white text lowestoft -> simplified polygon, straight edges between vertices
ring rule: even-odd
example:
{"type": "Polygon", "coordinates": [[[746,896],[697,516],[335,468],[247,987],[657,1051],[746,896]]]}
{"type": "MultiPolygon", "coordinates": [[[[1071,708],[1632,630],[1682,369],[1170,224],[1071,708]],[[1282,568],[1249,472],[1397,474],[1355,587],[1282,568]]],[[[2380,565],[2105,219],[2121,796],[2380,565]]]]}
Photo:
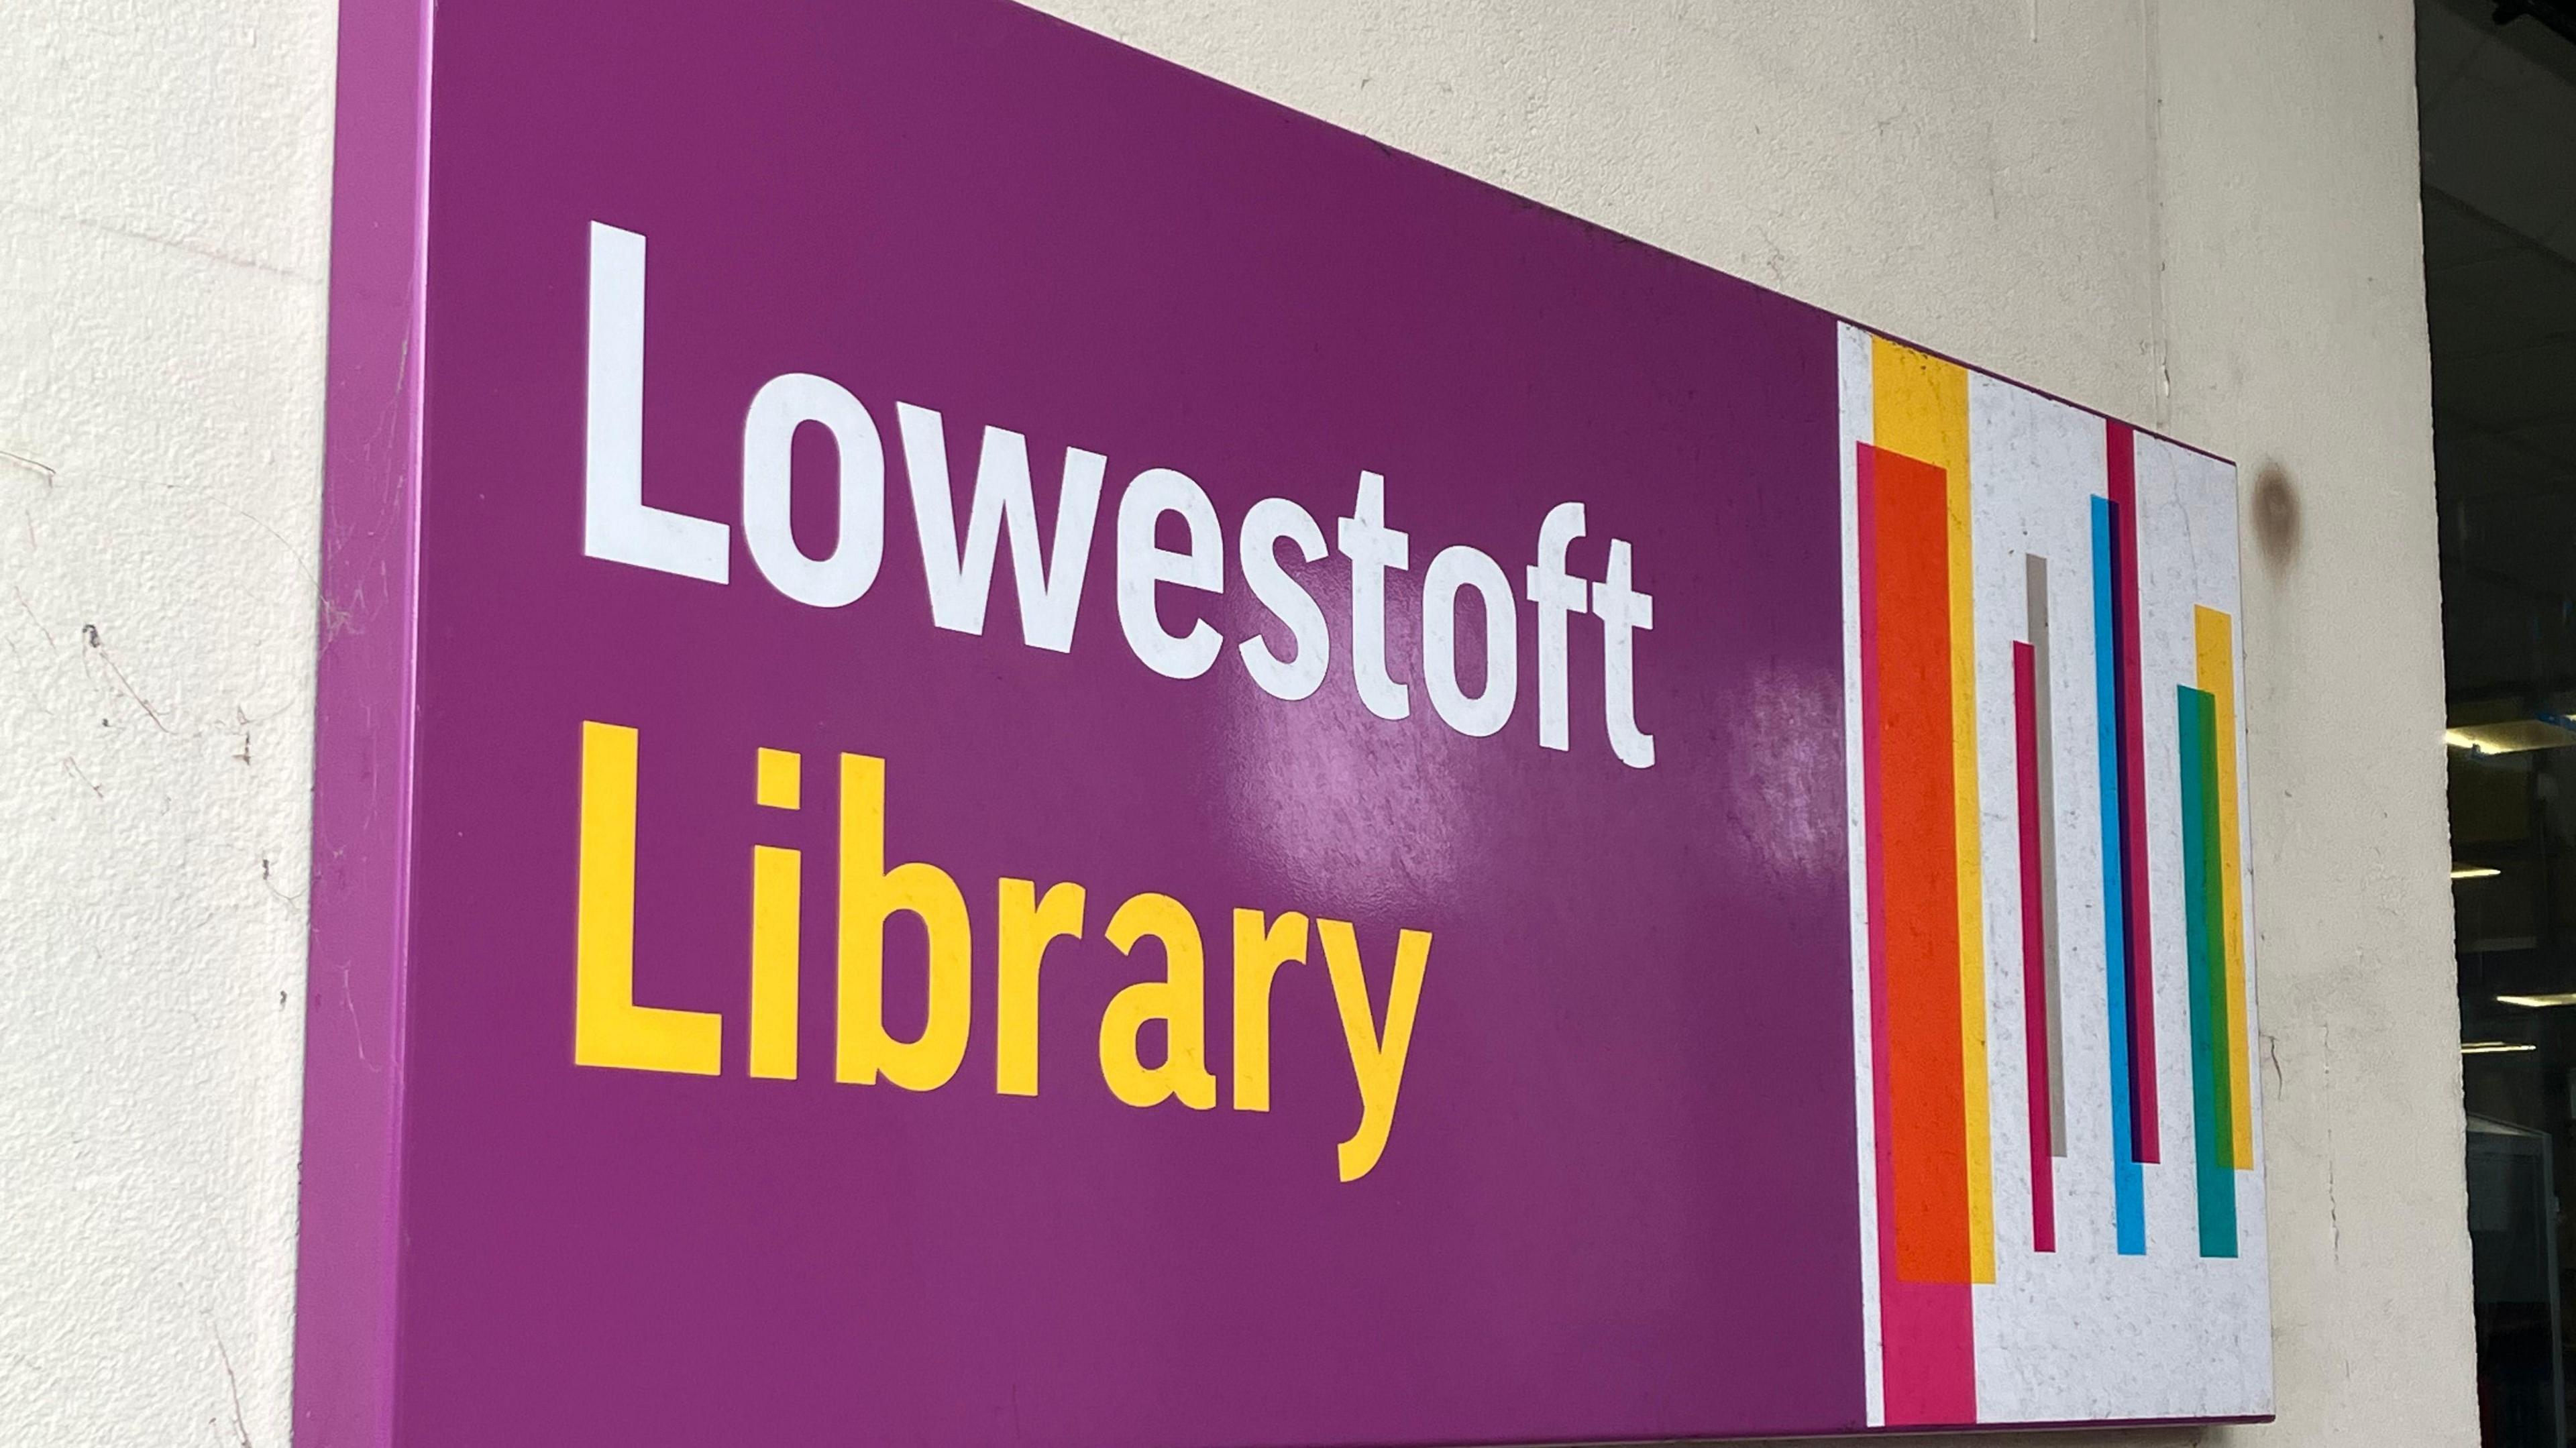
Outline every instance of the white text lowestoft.
{"type": "MultiPolygon", "coordinates": [[[[961,539],[941,414],[898,401],[897,424],[933,624],[959,633],[983,634],[997,549],[1007,531],[1025,644],[1070,652],[1108,466],[1102,454],[1067,448],[1051,540],[1041,540],[1024,435],[987,426],[961,539]]],[[[874,416],[843,386],[811,373],[785,373],[758,389],[743,421],[741,526],[749,553],[765,579],[786,597],[819,608],[861,600],[878,577],[885,543],[885,447],[874,416]],[[790,532],[791,440],[807,423],[827,429],[837,448],[839,538],[828,557],[808,557],[790,532]]],[[[591,224],[584,552],[593,557],[721,584],[729,577],[729,526],[643,502],[645,237],[596,222],[591,224]]],[[[1655,763],[1655,742],[1635,718],[1635,633],[1653,628],[1653,598],[1633,588],[1630,542],[1610,540],[1604,578],[1595,583],[1568,574],[1567,551],[1586,531],[1584,504],[1565,501],[1542,518],[1522,594],[1536,614],[1537,740],[1546,749],[1569,750],[1569,616],[1588,613],[1601,627],[1605,732],[1615,757],[1636,769],[1655,763]]],[[[1177,634],[1164,626],[1157,599],[1163,587],[1223,593],[1226,559],[1216,509],[1197,481],[1159,466],[1136,473],[1119,496],[1114,526],[1116,611],[1129,648],[1153,672],[1183,680],[1208,673],[1224,651],[1223,637],[1202,617],[1177,634]],[[1182,519],[1187,543],[1177,551],[1156,541],[1164,514],[1182,519]]],[[[1461,735],[1497,735],[1513,719],[1519,691],[1519,605],[1504,568],[1480,549],[1453,545],[1432,556],[1423,577],[1420,681],[1436,715],[1461,735]],[[1457,661],[1460,593],[1478,594],[1484,657],[1479,691],[1468,693],[1457,661]]],[[[1236,645],[1242,664],[1259,689],[1287,701],[1313,696],[1327,679],[1336,642],[1322,608],[1277,559],[1284,541],[1308,564],[1324,557],[1326,538],[1312,513],[1288,498],[1264,497],[1245,513],[1236,548],[1244,583],[1287,632],[1294,650],[1284,659],[1258,634],[1236,645]]],[[[1348,671],[1362,704],[1389,721],[1411,713],[1412,691],[1386,658],[1386,573],[1411,568],[1410,534],[1386,526],[1385,479],[1363,471],[1350,515],[1337,519],[1333,544],[1349,565],[1348,671]]]]}

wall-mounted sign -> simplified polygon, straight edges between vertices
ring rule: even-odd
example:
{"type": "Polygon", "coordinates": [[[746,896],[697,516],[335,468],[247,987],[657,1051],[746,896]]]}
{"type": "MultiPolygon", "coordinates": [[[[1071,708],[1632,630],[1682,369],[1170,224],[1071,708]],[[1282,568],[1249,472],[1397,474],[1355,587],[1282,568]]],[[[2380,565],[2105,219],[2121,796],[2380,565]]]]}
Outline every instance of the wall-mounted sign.
{"type": "Polygon", "coordinates": [[[2233,469],[995,0],[750,0],[696,7],[351,0],[344,27],[297,1439],[307,1445],[1328,1445],[1606,1441],[2267,1414],[2270,1401],[2233,469]]]}

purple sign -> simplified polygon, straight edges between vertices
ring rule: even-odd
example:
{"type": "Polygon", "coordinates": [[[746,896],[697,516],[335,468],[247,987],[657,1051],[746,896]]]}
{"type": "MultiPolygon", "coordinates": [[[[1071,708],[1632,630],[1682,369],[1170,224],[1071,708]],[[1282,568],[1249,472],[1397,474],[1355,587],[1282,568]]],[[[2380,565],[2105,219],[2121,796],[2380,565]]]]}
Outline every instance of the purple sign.
{"type": "Polygon", "coordinates": [[[2158,565],[2159,506],[2209,507],[2186,452],[1959,368],[1960,461],[1904,443],[1898,364],[1950,368],[1796,304],[997,0],[751,0],[703,8],[351,0],[344,20],[297,1417],[299,1444],[1466,1444],[1827,1433],[1889,1425],[2263,1414],[2260,1178],[2227,1134],[2251,1000],[2240,959],[2233,652],[2176,709],[2153,600],[2144,643],[2096,655],[2086,542],[2062,557],[2061,629],[1943,634],[1941,675],[1906,669],[2031,546],[1981,522],[1935,578],[1904,488],[1986,488],[1967,515],[2129,497],[2126,589],[2233,607],[2234,575],[2158,565]],[[2014,817],[2014,651],[2035,648],[2053,802],[2048,935],[1997,915],[2042,881],[2014,817]],[[2151,1360],[2130,1390],[2015,1325],[2067,1301],[2131,1301],[2151,1360]],[[1953,865],[1947,954],[1908,954],[1914,897],[1872,887],[1927,839],[1953,865]],[[2130,735],[2095,705],[2094,672],[2147,700],[2130,735]],[[2148,924],[2129,951],[2099,917],[2105,890],[2148,924]],[[1872,723],[1928,697],[1942,734],[1872,723]],[[1906,794],[1921,754],[1966,793],[1906,794]],[[2140,748],[2137,794],[2089,751],[2140,748]]]}

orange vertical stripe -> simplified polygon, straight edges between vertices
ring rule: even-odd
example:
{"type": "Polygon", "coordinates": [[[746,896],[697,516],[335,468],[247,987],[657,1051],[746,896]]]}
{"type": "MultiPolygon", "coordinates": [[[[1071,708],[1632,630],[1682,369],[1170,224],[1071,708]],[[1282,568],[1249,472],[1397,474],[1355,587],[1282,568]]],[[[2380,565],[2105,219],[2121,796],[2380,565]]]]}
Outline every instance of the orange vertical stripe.
{"type": "Polygon", "coordinates": [[[1960,965],[1950,601],[1949,481],[1941,468],[1882,450],[1874,454],[1875,632],[1880,688],[1873,728],[1883,768],[1878,844],[1883,860],[1894,1217],[1898,1277],[1919,1283],[1973,1281],[1960,965]]]}

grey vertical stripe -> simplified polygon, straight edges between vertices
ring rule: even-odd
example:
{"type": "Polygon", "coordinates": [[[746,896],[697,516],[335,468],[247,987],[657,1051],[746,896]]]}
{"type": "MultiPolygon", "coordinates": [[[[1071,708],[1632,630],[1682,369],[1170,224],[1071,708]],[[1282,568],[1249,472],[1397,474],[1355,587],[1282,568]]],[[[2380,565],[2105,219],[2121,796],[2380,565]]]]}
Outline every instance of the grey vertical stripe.
{"type": "Polygon", "coordinates": [[[2050,1138],[2053,1157],[2068,1155],[2061,1020],[2062,994],[2060,978],[2052,728],[2053,708],[2047,596],[2048,570],[2045,557],[2026,556],[2028,631],[2034,654],[2034,704],[2040,881],[2045,986],[2050,1138]]]}

